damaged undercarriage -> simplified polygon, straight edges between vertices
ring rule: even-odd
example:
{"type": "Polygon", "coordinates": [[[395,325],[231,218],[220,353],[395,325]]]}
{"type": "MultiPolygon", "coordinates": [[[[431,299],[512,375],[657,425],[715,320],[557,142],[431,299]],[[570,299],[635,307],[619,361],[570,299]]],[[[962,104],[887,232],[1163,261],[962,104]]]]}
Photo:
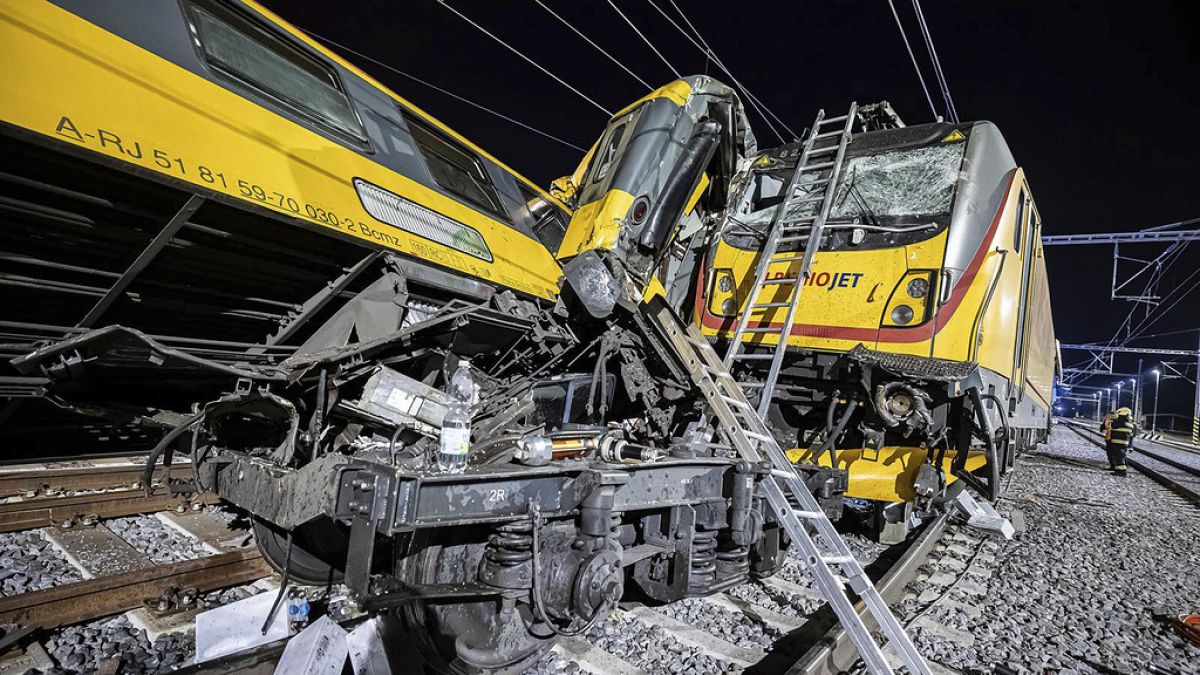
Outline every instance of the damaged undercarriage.
{"type": "Polygon", "coordinates": [[[134,330],[113,326],[56,344],[19,359],[18,368],[50,377],[63,400],[79,410],[120,400],[125,413],[173,427],[152,455],[154,462],[190,455],[197,485],[250,512],[264,557],[289,577],[308,583],[344,582],[363,612],[391,614],[437,669],[503,669],[524,664],[548,646],[548,637],[581,632],[616,606],[628,581],[658,601],[711,593],[774,571],[782,561],[780,529],[765,516],[755,486],[770,472],[697,435],[704,406],[667,343],[651,328],[642,303],[599,320],[566,308],[566,296],[551,310],[502,292],[479,305],[455,301],[389,335],[357,344],[298,354],[274,367],[218,364],[168,347],[134,330]],[[468,468],[462,472],[440,471],[434,460],[440,430],[448,409],[451,368],[469,359],[477,388],[468,468]]]}

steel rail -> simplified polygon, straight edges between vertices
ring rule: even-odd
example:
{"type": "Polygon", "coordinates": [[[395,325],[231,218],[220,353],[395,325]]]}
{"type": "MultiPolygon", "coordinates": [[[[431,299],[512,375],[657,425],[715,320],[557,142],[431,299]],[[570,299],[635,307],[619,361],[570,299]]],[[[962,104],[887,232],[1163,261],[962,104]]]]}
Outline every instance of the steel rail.
{"type": "MultiPolygon", "coordinates": [[[[952,514],[948,511],[926,526],[876,584],[879,594],[890,604],[899,600],[906,586],[915,576],[919,567],[925,562],[929,554],[941,538],[952,514]]],[[[857,662],[859,657],[842,625],[837,623],[826,631],[816,644],[787,670],[788,675],[833,675],[846,672],[857,662]]],[[[860,600],[856,605],[856,610],[870,626],[870,618],[864,605],[860,600]]]]}
{"type": "MultiPolygon", "coordinates": [[[[1165,474],[1150,467],[1145,464],[1127,456],[1126,463],[1153,480],[1166,487],[1194,505],[1200,507],[1200,493],[1172,479],[1165,474]]],[[[1089,436],[1084,432],[1100,435],[1090,429],[1084,429],[1069,421],[1065,423],[1082,438],[1092,443],[1103,450],[1104,446],[1103,442],[1089,436]]],[[[1136,448],[1133,452],[1141,452],[1151,458],[1169,465],[1174,464],[1163,460],[1157,456],[1136,448]]],[[[1195,472],[1190,467],[1186,470],[1189,474],[1195,472]]]]}
{"type": "Polygon", "coordinates": [[[121,490],[69,497],[51,497],[23,500],[0,504],[0,533],[11,532],[57,525],[69,525],[86,518],[104,519],[170,510],[195,504],[215,503],[217,498],[210,496],[195,497],[191,492],[190,482],[185,489],[189,491],[185,493],[179,491],[182,485],[172,485],[173,492],[161,487],[150,497],[141,489],[121,490]]]}
{"type": "Polygon", "coordinates": [[[48,629],[92,620],[116,614],[143,606],[145,599],[158,597],[172,588],[192,588],[205,592],[252,582],[272,574],[272,570],[256,549],[247,549],[166,565],[157,565],[130,572],[61,585],[53,588],[0,598],[0,624],[16,624],[22,626],[36,626],[48,629]]]}
{"type": "Polygon", "coordinates": [[[55,493],[76,490],[93,490],[133,486],[141,481],[144,466],[129,465],[67,467],[59,468],[45,465],[15,470],[0,470],[0,497],[11,497],[33,492],[55,493]]]}

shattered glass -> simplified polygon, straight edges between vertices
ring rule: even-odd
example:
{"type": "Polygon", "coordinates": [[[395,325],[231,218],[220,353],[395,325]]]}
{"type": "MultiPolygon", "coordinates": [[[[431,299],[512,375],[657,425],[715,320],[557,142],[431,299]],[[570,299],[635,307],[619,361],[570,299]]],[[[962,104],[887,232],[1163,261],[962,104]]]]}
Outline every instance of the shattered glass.
{"type": "MultiPolygon", "coordinates": [[[[848,158],[840,179],[830,219],[860,219],[871,223],[881,218],[896,219],[926,218],[949,214],[959,173],[965,143],[956,143],[887,151],[877,154],[848,158]]],[[[754,174],[747,186],[743,198],[731,218],[731,234],[763,234],[773,218],[792,168],[754,174]]],[[[816,173],[803,175],[795,193],[796,198],[783,218],[789,222],[817,215],[820,201],[803,201],[807,198],[821,196],[816,173]]]]}
{"type": "Polygon", "coordinates": [[[877,217],[905,217],[941,215],[949,212],[959,173],[965,143],[953,143],[886,152],[877,155],[849,158],[831,215],[835,218],[849,218],[863,215],[862,211],[877,217]]]}

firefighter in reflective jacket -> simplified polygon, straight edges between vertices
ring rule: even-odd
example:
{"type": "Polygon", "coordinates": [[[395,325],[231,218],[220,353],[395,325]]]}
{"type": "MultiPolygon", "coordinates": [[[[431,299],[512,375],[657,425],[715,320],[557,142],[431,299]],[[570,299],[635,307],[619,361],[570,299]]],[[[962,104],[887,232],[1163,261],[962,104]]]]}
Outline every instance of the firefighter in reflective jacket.
{"type": "Polygon", "coordinates": [[[1133,448],[1133,439],[1136,426],[1130,408],[1122,407],[1109,415],[1102,426],[1106,442],[1105,447],[1111,469],[1118,475],[1123,476],[1127,474],[1126,453],[1133,448]]]}

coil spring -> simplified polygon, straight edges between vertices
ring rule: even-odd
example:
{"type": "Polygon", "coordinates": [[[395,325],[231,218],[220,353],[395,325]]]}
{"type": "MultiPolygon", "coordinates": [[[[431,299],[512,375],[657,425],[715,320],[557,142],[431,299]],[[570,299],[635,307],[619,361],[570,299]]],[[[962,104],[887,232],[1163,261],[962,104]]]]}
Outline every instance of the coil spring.
{"type": "Polygon", "coordinates": [[[723,547],[715,554],[723,574],[739,574],[748,572],[750,563],[749,558],[749,547],[732,545],[723,547]]]}
{"type": "Polygon", "coordinates": [[[485,557],[491,562],[506,567],[516,566],[528,561],[532,558],[533,539],[532,535],[533,527],[532,521],[519,521],[497,527],[495,532],[489,536],[489,542],[485,552],[485,557]]]}
{"type": "Polygon", "coordinates": [[[691,568],[691,587],[708,586],[715,580],[716,567],[717,531],[697,530],[693,536],[691,568]]]}

